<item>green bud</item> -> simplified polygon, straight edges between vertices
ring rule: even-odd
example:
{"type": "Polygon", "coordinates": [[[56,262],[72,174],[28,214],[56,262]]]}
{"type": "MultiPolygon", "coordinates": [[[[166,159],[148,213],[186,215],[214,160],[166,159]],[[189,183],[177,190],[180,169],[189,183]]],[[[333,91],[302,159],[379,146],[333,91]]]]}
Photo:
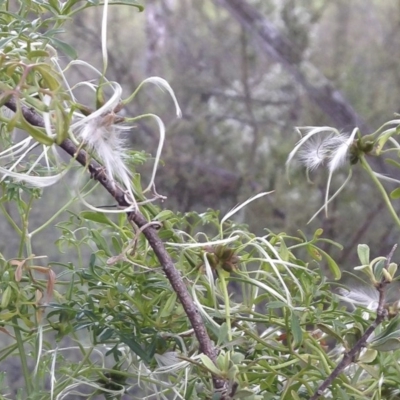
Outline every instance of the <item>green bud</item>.
{"type": "Polygon", "coordinates": [[[388,270],[384,268],[382,271],[384,277],[387,283],[388,282],[392,282],[392,276],[388,271],[388,270]]]}
{"type": "Polygon", "coordinates": [[[1,305],[0,305],[2,309],[5,309],[9,305],[12,293],[12,289],[11,286],[7,286],[7,287],[3,293],[1,300],[1,305]]]}
{"type": "Polygon", "coordinates": [[[392,278],[394,278],[395,275],[397,271],[398,265],[395,263],[390,263],[387,269],[392,278]]]}
{"type": "Polygon", "coordinates": [[[10,280],[10,274],[8,270],[4,272],[2,276],[2,282],[5,283],[9,282],[10,280]]]}

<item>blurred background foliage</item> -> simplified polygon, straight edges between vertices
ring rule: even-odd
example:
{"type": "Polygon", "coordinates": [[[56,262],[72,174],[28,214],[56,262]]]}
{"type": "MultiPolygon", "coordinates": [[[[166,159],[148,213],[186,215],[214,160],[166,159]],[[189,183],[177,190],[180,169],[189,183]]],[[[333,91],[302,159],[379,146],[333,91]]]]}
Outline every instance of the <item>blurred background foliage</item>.
{"type": "MultiPolygon", "coordinates": [[[[291,43],[291,69],[266,52],[259,40],[230,12],[226,5],[235,1],[151,0],[144,2],[145,10],[142,14],[132,8],[121,6],[110,8],[108,41],[109,59],[108,78],[119,82],[129,96],[144,78],[155,75],[165,78],[175,90],[183,112],[183,118],[176,121],[173,105],[167,95],[161,97],[158,88],[150,86],[141,92],[133,103],[127,107],[127,113],[133,116],[145,112],[156,112],[167,124],[167,137],[163,154],[163,165],[158,172],[157,191],[168,197],[162,207],[183,212],[195,210],[201,212],[208,208],[219,209],[223,213],[259,191],[275,190],[274,194],[245,208],[236,218],[258,235],[266,229],[293,234],[299,229],[312,234],[318,226],[324,228],[324,235],[344,245],[342,252],[326,247],[345,269],[356,264],[356,243],[368,243],[374,255],[386,254],[399,237],[379,197],[371,196],[371,185],[360,168],[356,168],[350,184],[331,204],[329,216],[321,215],[308,226],[307,221],[322,204],[327,176],[322,171],[312,174],[312,184],[307,182],[304,168],[292,169],[290,183],[286,176],[285,162],[298,137],[294,130],[296,126],[332,125],[344,131],[351,131],[355,125],[350,122],[340,127],[332,117],[338,110],[323,111],[310,97],[310,91],[296,79],[296,70],[305,74],[308,81],[314,84],[324,75],[333,89],[339,91],[357,113],[357,121],[362,121],[363,135],[373,131],[399,111],[400,73],[398,62],[400,51],[400,2],[395,0],[377,1],[270,0],[245,0],[243,4],[254,9],[291,43]]],[[[77,49],[80,58],[101,69],[101,9],[94,7],[80,13],[71,21],[64,39],[77,49]]],[[[39,225],[43,215],[57,210],[71,189],[67,180],[44,193],[48,207],[33,210],[31,225],[39,225]]],[[[133,148],[153,152],[158,140],[156,126],[141,122],[129,133],[133,148]]],[[[48,254],[47,243],[61,234],[53,229],[47,229],[35,243],[34,254],[48,254]]],[[[14,254],[17,243],[11,235],[6,243],[0,245],[5,254],[14,254]]],[[[346,169],[334,176],[332,192],[341,185],[348,173],[346,169]]],[[[77,80],[90,79],[85,70],[73,70],[77,80]]],[[[145,176],[150,173],[151,162],[141,169],[145,176]]],[[[7,231],[7,221],[0,221],[0,230],[7,231]]]]}

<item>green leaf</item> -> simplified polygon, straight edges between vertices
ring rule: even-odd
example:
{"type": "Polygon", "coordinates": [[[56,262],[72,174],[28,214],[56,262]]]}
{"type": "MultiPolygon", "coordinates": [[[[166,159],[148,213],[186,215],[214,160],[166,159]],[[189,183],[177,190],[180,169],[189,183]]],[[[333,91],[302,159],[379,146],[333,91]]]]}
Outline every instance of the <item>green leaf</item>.
{"type": "Polygon", "coordinates": [[[390,197],[393,199],[397,199],[400,198],[400,188],[397,188],[390,193],[390,197]]]}
{"type": "Polygon", "coordinates": [[[338,342],[343,343],[343,337],[335,332],[335,331],[325,324],[320,323],[316,325],[321,331],[336,339],[338,342]]]}
{"type": "Polygon", "coordinates": [[[120,243],[117,237],[113,236],[112,235],[111,241],[113,246],[116,253],[120,254],[122,252],[122,248],[120,243]]]}
{"type": "Polygon", "coordinates": [[[7,286],[2,295],[1,300],[0,308],[3,309],[7,308],[10,302],[12,293],[12,289],[11,286],[7,286]]]}
{"type": "Polygon", "coordinates": [[[395,336],[393,335],[381,339],[376,341],[374,340],[370,345],[371,348],[381,352],[392,351],[394,351],[400,349],[400,330],[395,336]]]}
{"type": "Polygon", "coordinates": [[[220,329],[218,335],[217,345],[220,345],[225,344],[228,336],[228,325],[224,322],[220,327],[220,329]]]}
{"type": "Polygon", "coordinates": [[[280,258],[284,261],[289,261],[290,255],[290,254],[286,245],[281,236],[280,238],[280,243],[279,254],[280,258]]]}
{"type": "Polygon", "coordinates": [[[318,250],[323,254],[326,259],[330,270],[336,280],[340,279],[341,277],[341,272],[339,267],[332,257],[331,257],[324,251],[320,249],[318,250]]]}
{"type": "Polygon", "coordinates": [[[7,131],[10,132],[14,130],[17,125],[18,121],[19,123],[19,119],[21,112],[21,111],[17,109],[17,112],[15,113],[7,124],[7,131]]]}
{"type": "Polygon", "coordinates": [[[99,341],[103,343],[107,341],[112,338],[114,334],[114,330],[108,327],[107,327],[101,331],[97,338],[99,341]]]}
{"type": "Polygon", "coordinates": [[[365,364],[371,363],[375,360],[378,354],[377,350],[373,349],[368,349],[358,358],[358,362],[367,363],[365,364]]]}
{"type": "Polygon", "coordinates": [[[189,400],[193,398],[192,395],[194,394],[194,390],[197,382],[195,381],[191,382],[187,388],[185,395],[185,400],[189,400]]]}
{"type": "Polygon", "coordinates": [[[89,266],[92,270],[93,269],[96,263],[96,254],[94,253],[92,253],[89,260],[89,266]]]}
{"type": "Polygon", "coordinates": [[[41,130],[35,127],[26,121],[25,118],[22,113],[18,113],[16,114],[20,114],[19,124],[21,128],[25,131],[33,138],[38,142],[45,145],[50,146],[54,144],[54,140],[47,135],[44,130],[41,130]]]}
{"type": "Polygon", "coordinates": [[[380,334],[376,335],[373,341],[379,340],[388,336],[399,330],[400,330],[400,317],[398,314],[396,317],[392,319],[385,329],[380,334]]]}
{"type": "Polygon", "coordinates": [[[65,42],[54,37],[49,37],[49,39],[52,45],[63,52],[65,55],[73,59],[77,59],[78,55],[75,49],[71,46],[65,42]]]}
{"type": "Polygon", "coordinates": [[[291,318],[291,331],[293,338],[293,346],[296,348],[300,346],[302,342],[303,337],[303,333],[301,329],[300,322],[300,321],[297,315],[293,312],[292,311],[291,318]]]}
{"type": "Polygon", "coordinates": [[[136,354],[144,361],[146,362],[150,362],[149,356],[148,355],[142,348],[139,343],[136,342],[133,338],[133,334],[132,334],[128,336],[124,334],[119,333],[121,339],[123,343],[124,343],[136,354]]]}
{"type": "Polygon", "coordinates": [[[6,35],[8,36],[0,40],[0,48],[3,49],[5,48],[8,43],[17,38],[15,37],[17,36],[12,36],[6,35]]]}
{"type": "Polygon", "coordinates": [[[270,309],[283,308],[287,306],[287,304],[280,301],[270,301],[272,302],[268,302],[266,306],[268,310],[269,307],[270,309]]]}
{"type": "MultiPolygon", "coordinates": [[[[109,5],[126,5],[136,7],[141,13],[144,9],[144,6],[139,3],[138,1],[134,0],[109,0],[109,5]]],[[[104,5],[104,0],[87,0],[87,3],[86,8],[94,6],[104,5]]]]}
{"type": "Polygon", "coordinates": [[[311,244],[307,244],[309,245],[306,245],[306,249],[308,253],[313,259],[317,261],[321,261],[322,259],[321,253],[319,249],[315,246],[311,244]]]}
{"type": "Polygon", "coordinates": [[[170,317],[175,307],[177,296],[175,292],[173,292],[169,297],[161,311],[160,314],[161,317],[170,317]]]}
{"type": "Polygon", "coordinates": [[[173,230],[161,230],[158,234],[161,240],[162,239],[164,241],[168,241],[172,238],[174,237],[175,233],[173,230]]]}
{"type": "Polygon", "coordinates": [[[380,155],[382,151],[382,149],[386,143],[393,135],[397,133],[398,132],[391,130],[393,129],[389,129],[385,134],[381,134],[377,140],[376,143],[375,150],[378,156],[379,155],[380,155]]]}
{"type": "Polygon", "coordinates": [[[48,0],[51,7],[55,8],[54,9],[57,13],[58,14],[60,12],[59,7],[59,1],[57,0],[48,0]]]}
{"type": "Polygon", "coordinates": [[[199,356],[205,367],[213,374],[217,376],[221,375],[221,371],[216,367],[212,361],[208,356],[204,354],[200,354],[200,356],[199,356]]]}
{"type": "Polygon", "coordinates": [[[369,347],[379,351],[391,351],[400,349],[400,317],[396,315],[396,317],[392,319],[387,327],[378,335],[371,341],[369,347]]]}
{"type": "Polygon", "coordinates": [[[72,277],[68,286],[67,291],[65,295],[65,296],[67,300],[71,300],[73,298],[74,292],[74,285],[75,281],[72,277]]]}
{"type": "Polygon", "coordinates": [[[374,275],[375,277],[378,281],[382,279],[382,272],[385,266],[386,262],[386,260],[379,260],[373,265],[373,269],[374,275]]]}
{"type": "Polygon", "coordinates": [[[114,225],[104,213],[88,211],[84,211],[79,214],[80,217],[86,220],[88,220],[102,224],[114,227],[114,225]]]}
{"type": "Polygon", "coordinates": [[[370,250],[368,245],[364,244],[359,244],[357,248],[357,253],[362,265],[368,265],[370,262],[370,250]]]}
{"type": "Polygon", "coordinates": [[[67,0],[62,4],[60,12],[63,15],[68,15],[72,7],[81,0],[67,0]]]}
{"type": "Polygon", "coordinates": [[[105,251],[105,253],[109,256],[111,255],[110,250],[106,241],[105,240],[103,235],[99,232],[94,229],[91,232],[93,241],[95,242],[98,249],[101,250],[105,251]]]}
{"type": "Polygon", "coordinates": [[[234,396],[234,399],[251,399],[253,395],[254,397],[254,392],[248,389],[242,389],[238,391],[237,391],[234,396]]]}
{"type": "Polygon", "coordinates": [[[157,214],[154,219],[161,222],[163,221],[172,219],[177,220],[176,216],[172,211],[168,210],[164,210],[157,214]]]}
{"type": "Polygon", "coordinates": [[[316,230],[313,237],[313,241],[315,241],[323,234],[323,230],[324,229],[320,228],[316,230]]]}
{"type": "Polygon", "coordinates": [[[56,126],[56,142],[57,144],[61,144],[64,140],[68,138],[69,134],[69,127],[70,123],[68,114],[67,114],[62,106],[58,103],[57,103],[55,108],[56,126]]]}
{"type": "Polygon", "coordinates": [[[40,81],[41,87],[52,90],[53,91],[57,91],[60,87],[61,85],[58,79],[58,77],[54,70],[48,65],[43,63],[37,63],[34,67],[37,72],[39,72],[42,77],[42,80],[40,81]]]}
{"type": "Polygon", "coordinates": [[[292,390],[291,393],[292,399],[295,400],[301,400],[297,393],[296,392],[292,390]]]}
{"type": "Polygon", "coordinates": [[[47,51],[43,50],[31,50],[27,55],[27,56],[29,59],[36,58],[45,57],[49,57],[49,53],[47,51]]]}
{"type": "Polygon", "coordinates": [[[389,164],[398,168],[400,168],[400,163],[395,161],[396,160],[389,159],[385,159],[385,162],[389,164]]]}

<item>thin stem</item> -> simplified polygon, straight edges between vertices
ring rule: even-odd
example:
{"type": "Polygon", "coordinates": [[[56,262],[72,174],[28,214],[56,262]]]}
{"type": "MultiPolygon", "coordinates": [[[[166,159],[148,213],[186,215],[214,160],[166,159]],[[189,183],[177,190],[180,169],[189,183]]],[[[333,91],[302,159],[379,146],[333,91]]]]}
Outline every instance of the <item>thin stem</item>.
{"type": "Polygon", "coordinates": [[[14,330],[16,341],[18,348],[18,352],[21,362],[22,369],[26,387],[27,394],[29,399],[32,389],[31,374],[28,367],[26,355],[26,352],[24,348],[24,342],[19,328],[17,316],[13,316],[12,320],[14,324],[14,330]]]}
{"type": "MultiPolygon", "coordinates": [[[[24,246],[27,247],[27,251],[26,257],[29,257],[32,253],[31,254],[30,238],[28,232],[29,220],[29,216],[34,198],[31,196],[28,203],[25,206],[25,212],[21,214],[21,219],[22,225],[20,243],[18,255],[21,259],[23,256],[23,250],[24,246]]],[[[24,201],[20,197],[20,202],[24,201]]]]}
{"type": "Polygon", "coordinates": [[[226,272],[221,268],[218,272],[219,272],[219,278],[221,285],[221,289],[222,289],[225,307],[225,319],[227,326],[228,338],[229,342],[232,341],[231,321],[230,314],[230,302],[229,295],[227,289],[227,282],[225,278],[225,276],[226,272]]]}
{"type": "Polygon", "coordinates": [[[393,207],[390,199],[385,189],[366,160],[364,156],[363,155],[360,159],[361,164],[367,172],[372,180],[375,184],[380,192],[386,205],[388,209],[390,214],[397,225],[400,229],[400,220],[396,212],[393,207]]]}
{"type": "MultiPolygon", "coordinates": [[[[12,320],[14,324],[14,331],[16,339],[18,346],[18,354],[20,359],[27,390],[28,399],[33,389],[31,377],[31,374],[28,368],[26,355],[26,351],[24,349],[23,341],[20,328],[18,322],[17,316],[13,316],[12,320]]],[[[27,204],[25,214],[21,218],[23,226],[21,234],[20,253],[20,257],[22,257],[23,251],[24,245],[26,249],[26,257],[29,258],[32,254],[32,250],[30,237],[28,231],[29,220],[29,216],[34,198],[35,197],[31,196],[27,204]]],[[[26,263],[30,263],[29,259],[26,263]]]]}
{"type": "Polygon", "coordinates": [[[5,208],[2,202],[0,202],[0,208],[2,212],[2,213],[6,218],[6,219],[13,228],[17,233],[19,235],[23,234],[22,233],[22,231],[15,222],[9,214],[5,208]]]}
{"type": "Polygon", "coordinates": [[[73,197],[63,206],[48,220],[42,225],[35,230],[30,233],[31,237],[38,233],[44,229],[55,219],[71,205],[76,199],[77,198],[73,197]]]}

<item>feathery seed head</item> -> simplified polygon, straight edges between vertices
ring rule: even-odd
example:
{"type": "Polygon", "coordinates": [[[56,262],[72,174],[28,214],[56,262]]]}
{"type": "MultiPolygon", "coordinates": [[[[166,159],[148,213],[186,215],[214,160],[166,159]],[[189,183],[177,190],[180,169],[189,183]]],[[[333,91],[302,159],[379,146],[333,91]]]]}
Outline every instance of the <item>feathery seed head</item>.
{"type": "Polygon", "coordinates": [[[126,164],[127,154],[127,145],[125,137],[123,135],[123,131],[131,128],[114,123],[119,117],[112,112],[107,114],[98,116],[89,120],[79,128],[77,133],[79,138],[84,142],[89,152],[94,152],[106,169],[109,179],[120,181],[130,193],[131,197],[133,194],[131,179],[132,174],[126,164]]]}
{"type": "Polygon", "coordinates": [[[348,161],[349,157],[349,150],[355,136],[341,133],[331,133],[328,137],[323,137],[320,135],[310,137],[307,141],[303,143],[301,149],[299,147],[298,156],[299,161],[309,170],[313,170],[325,165],[332,172],[338,169],[348,161]]]}
{"type": "Polygon", "coordinates": [[[313,170],[323,165],[327,167],[329,172],[324,206],[311,218],[310,222],[324,208],[327,215],[329,201],[333,199],[343,188],[350,178],[351,174],[351,168],[348,177],[345,182],[334,195],[329,198],[329,191],[332,179],[333,172],[346,164],[354,164],[354,159],[352,149],[355,142],[355,137],[359,130],[356,127],[350,135],[344,134],[333,128],[327,127],[310,127],[312,128],[305,128],[309,131],[303,136],[299,127],[297,130],[302,137],[291,152],[288,157],[286,164],[288,172],[291,162],[297,153],[299,161],[309,170],[313,170]],[[323,138],[321,135],[327,133],[329,135],[323,138]]]}

